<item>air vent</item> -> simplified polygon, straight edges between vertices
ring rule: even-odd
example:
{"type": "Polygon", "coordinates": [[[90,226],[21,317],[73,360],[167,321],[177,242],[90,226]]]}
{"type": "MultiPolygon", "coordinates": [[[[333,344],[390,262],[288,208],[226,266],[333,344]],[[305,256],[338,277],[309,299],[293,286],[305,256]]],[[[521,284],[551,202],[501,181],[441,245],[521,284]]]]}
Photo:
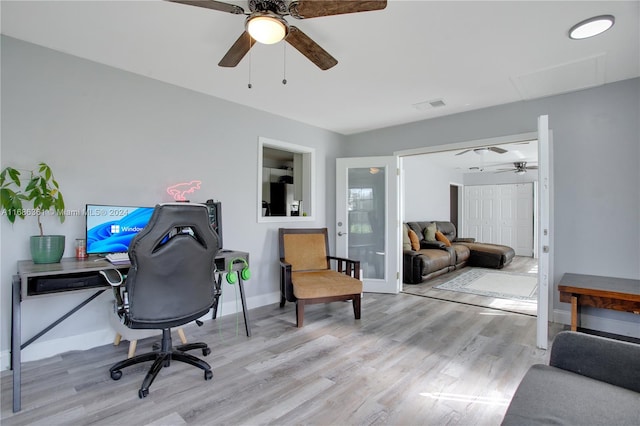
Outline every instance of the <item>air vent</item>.
{"type": "Polygon", "coordinates": [[[446,105],[444,101],[441,99],[433,99],[435,100],[431,100],[418,103],[412,105],[414,108],[421,111],[436,108],[442,107],[446,105]]]}

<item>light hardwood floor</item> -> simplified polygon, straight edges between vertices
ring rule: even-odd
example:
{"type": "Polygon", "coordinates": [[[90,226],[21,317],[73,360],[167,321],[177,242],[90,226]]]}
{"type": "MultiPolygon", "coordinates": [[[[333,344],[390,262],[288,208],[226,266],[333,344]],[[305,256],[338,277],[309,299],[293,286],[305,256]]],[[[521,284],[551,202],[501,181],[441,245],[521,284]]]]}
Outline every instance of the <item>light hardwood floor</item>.
{"type": "MultiPolygon", "coordinates": [[[[151,387],[149,397],[138,399],[138,389],[149,364],[127,368],[120,381],[111,381],[108,371],[110,365],[127,356],[127,345],[108,345],[23,364],[22,412],[12,414],[10,370],[1,374],[1,425],[252,425],[264,424],[357,425],[472,425],[498,425],[520,380],[530,364],[547,362],[548,353],[535,347],[535,317],[400,293],[396,295],[364,294],[361,321],[354,320],[351,305],[343,302],[306,307],[304,329],[295,328],[295,306],[289,303],[284,309],[271,305],[251,310],[253,337],[244,336],[242,316],[227,316],[199,327],[188,325],[184,328],[189,341],[206,341],[213,351],[206,359],[214,369],[213,381],[204,381],[201,370],[176,362],[162,371],[151,387]]],[[[155,338],[139,341],[138,353],[149,350],[155,338]]],[[[551,339],[560,329],[554,326],[550,333],[551,339]]]]}
{"type": "MultiPolygon", "coordinates": [[[[403,291],[407,293],[435,299],[452,301],[476,306],[487,307],[534,316],[537,316],[537,304],[528,302],[520,302],[515,300],[501,299],[466,293],[447,290],[442,290],[435,288],[437,286],[452,279],[470,269],[466,267],[459,270],[450,272],[419,284],[403,284],[403,291]]],[[[516,256],[511,263],[502,269],[498,270],[489,269],[489,271],[518,273],[519,274],[530,274],[536,277],[538,263],[536,259],[530,257],[516,256]]]]}

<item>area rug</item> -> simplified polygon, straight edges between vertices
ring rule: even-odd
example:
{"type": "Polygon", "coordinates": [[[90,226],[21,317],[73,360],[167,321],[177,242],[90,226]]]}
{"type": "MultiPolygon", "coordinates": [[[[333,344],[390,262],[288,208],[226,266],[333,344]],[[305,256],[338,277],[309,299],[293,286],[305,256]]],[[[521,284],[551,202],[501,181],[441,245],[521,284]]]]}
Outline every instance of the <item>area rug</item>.
{"type": "Polygon", "coordinates": [[[505,299],[536,302],[537,298],[537,277],[530,274],[519,274],[480,269],[471,269],[444,283],[434,287],[441,290],[447,290],[505,299]]]}

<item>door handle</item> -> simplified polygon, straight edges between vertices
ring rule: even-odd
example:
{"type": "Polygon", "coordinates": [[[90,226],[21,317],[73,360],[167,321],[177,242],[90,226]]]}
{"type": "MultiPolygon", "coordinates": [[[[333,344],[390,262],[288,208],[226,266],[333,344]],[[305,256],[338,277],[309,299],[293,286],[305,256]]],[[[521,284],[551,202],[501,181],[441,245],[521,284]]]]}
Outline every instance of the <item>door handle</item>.
{"type": "Polygon", "coordinates": [[[345,233],[344,233],[340,231],[339,231],[337,235],[340,236],[347,235],[346,231],[345,233]]]}

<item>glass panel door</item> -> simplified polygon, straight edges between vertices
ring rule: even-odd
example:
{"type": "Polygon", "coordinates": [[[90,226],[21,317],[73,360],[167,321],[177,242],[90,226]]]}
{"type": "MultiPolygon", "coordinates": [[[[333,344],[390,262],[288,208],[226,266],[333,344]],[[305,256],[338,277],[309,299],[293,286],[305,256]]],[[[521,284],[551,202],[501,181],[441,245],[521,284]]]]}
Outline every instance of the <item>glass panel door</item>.
{"type": "Polygon", "coordinates": [[[363,158],[337,158],[336,197],[336,252],[338,256],[360,261],[364,292],[398,293],[400,289],[399,282],[399,264],[400,254],[398,241],[399,237],[398,214],[398,157],[367,157],[363,158]]]}

